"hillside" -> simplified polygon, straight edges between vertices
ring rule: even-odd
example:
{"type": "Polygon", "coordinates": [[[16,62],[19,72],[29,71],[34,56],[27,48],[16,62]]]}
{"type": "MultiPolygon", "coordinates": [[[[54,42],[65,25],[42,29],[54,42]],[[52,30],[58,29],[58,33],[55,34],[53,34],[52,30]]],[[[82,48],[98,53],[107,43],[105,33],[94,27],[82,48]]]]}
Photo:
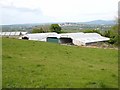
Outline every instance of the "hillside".
{"type": "Polygon", "coordinates": [[[33,28],[37,27],[45,29],[47,31],[49,31],[49,28],[51,24],[55,24],[58,23],[60,26],[61,24],[62,30],[67,30],[68,33],[68,31],[73,32],[78,32],[82,30],[93,29],[94,29],[98,28],[103,30],[107,30],[111,29],[112,26],[116,25],[116,22],[113,20],[92,20],[94,21],[82,22],[57,22],[53,23],[54,22],[48,23],[38,23],[24,24],[20,24],[6,25],[0,25],[2,27],[2,31],[6,32],[17,31],[24,31],[31,32],[33,28]]]}
{"type": "Polygon", "coordinates": [[[95,24],[99,25],[103,24],[108,25],[115,25],[117,23],[113,20],[92,20],[94,21],[84,22],[86,24],[95,24]]]}
{"type": "Polygon", "coordinates": [[[118,84],[118,57],[117,50],[107,49],[86,48],[74,46],[63,46],[58,44],[41,42],[37,41],[16,40],[16,39],[3,38],[2,47],[2,63],[3,61],[2,70],[3,68],[2,77],[3,81],[2,82],[3,88],[9,88],[13,87],[18,88],[76,88],[74,87],[81,88],[105,88],[107,87],[112,88],[116,88],[118,84]]]}

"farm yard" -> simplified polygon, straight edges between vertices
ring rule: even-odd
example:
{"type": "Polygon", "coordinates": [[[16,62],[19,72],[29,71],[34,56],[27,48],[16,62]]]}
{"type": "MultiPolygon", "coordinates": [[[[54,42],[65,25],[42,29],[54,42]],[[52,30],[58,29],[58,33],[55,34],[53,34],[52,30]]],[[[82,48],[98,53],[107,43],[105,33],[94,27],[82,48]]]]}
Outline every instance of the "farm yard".
{"type": "Polygon", "coordinates": [[[36,41],[20,40],[7,38],[3,38],[2,41],[2,87],[5,88],[118,88],[118,51],[113,49],[92,48],[89,48],[77,46],[66,46],[53,43],[36,41]]]}

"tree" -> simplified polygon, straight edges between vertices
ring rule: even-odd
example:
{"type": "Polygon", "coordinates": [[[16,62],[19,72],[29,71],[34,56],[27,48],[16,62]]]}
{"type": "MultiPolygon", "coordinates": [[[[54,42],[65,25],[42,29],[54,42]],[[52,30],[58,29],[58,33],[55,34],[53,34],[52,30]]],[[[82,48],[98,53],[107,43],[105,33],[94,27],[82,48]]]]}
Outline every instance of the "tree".
{"type": "Polygon", "coordinates": [[[44,32],[50,32],[50,25],[40,25],[42,26],[38,26],[42,28],[44,32]]]}
{"type": "Polygon", "coordinates": [[[61,27],[57,24],[52,24],[50,27],[51,32],[53,32],[60,33],[61,31],[61,27]]]}
{"type": "Polygon", "coordinates": [[[108,42],[111,44],[118,45],[119,43],[120,35],[118,33],[118,25],[117,24],[115,25],[110,29],[112,30],[105,31],[103,35],[104,36],[110,38],[110,40],[108,42]]]}
{"type": "Polygon", "coordinates": [[[44,30],[41,28],[33,28],[32,33],[44,33],[44,30]]]}
{"type": "Polygon", "coordinates": [[[107,32],[106,30],[103,34],[103,36],[108,37],[110,38],[111,36],[110,32],[111,32],[109,29],[107,32]]]}

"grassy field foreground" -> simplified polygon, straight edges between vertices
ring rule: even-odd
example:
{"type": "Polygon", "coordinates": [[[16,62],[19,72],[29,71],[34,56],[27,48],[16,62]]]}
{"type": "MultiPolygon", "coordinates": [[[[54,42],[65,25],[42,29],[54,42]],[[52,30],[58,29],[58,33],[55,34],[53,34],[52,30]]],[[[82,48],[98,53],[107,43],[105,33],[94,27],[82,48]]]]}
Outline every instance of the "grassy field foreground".
{"type": "Polygon", "coordinates": [[[3,38],[2,45],[2,59],[3,79],[2,83],[3,88],[14,88],[12,87],[19,88],[105,88],[109,87],[110,88],[114,88],[118,87],[118,52],[119,51],[110,49],[90,48],[86,48],[74,46],[63,46],[58,44],[35,41],[18,40],[14,39],[3,38]]]}

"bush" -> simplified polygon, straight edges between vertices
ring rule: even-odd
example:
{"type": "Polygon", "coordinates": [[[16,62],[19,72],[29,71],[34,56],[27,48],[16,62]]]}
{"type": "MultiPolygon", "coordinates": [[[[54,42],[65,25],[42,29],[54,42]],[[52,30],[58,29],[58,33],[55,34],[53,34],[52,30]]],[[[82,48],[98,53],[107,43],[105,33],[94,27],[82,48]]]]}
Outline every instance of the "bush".
{"type": "Polygon", "coordinates": [[[111,30],[105,31],[103,35],[104,36],[109,38],[111,39],[107,42],[114,45],[115,45],[119,46],[118,45],[120,37],[120,35],[118,33],[118,25],[116,25],[112,27],[111,30]]]}

